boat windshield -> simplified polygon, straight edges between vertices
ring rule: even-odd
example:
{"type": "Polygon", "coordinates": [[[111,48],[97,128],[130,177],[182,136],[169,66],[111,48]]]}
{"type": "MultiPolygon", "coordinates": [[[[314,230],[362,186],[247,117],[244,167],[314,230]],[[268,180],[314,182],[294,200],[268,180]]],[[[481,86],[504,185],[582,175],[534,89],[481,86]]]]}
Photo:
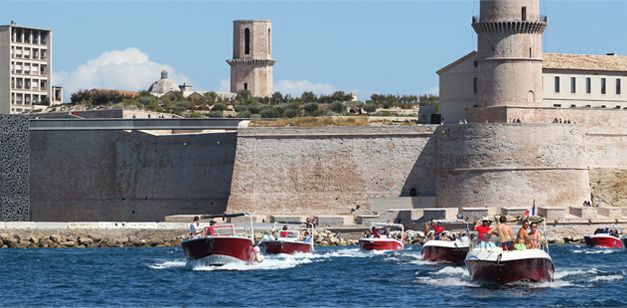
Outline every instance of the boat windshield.
{"type": "Polygon", "coordinates": [[[247,237],[247,233],[245,228],[240,227],[236,227],[232,224],[221,224],[203,228],[205,236],[224,237],[234,236],[238,236],[247,237]]]}

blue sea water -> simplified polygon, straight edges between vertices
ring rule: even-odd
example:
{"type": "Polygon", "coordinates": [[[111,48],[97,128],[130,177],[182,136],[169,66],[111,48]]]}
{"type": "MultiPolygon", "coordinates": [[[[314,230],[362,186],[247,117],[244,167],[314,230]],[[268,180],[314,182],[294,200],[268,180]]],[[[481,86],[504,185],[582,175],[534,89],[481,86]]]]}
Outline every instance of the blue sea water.
{"type": "Polygon", "coordinates": [[[219,268],[206,267],[188,268],[181,248],[57,249],[0,249],[0,306],[256,306],[476,306],[627,306],[627,271],[626,252],[619,250],[603,250],[572,246],[552,246],[551,252],[556,268],[555,281],[541,284],[520,284],[496,288],[481,287],[469,281],[467,270],[463,267],[430,263],[421,259],[419,246],[408,246],[404,252],[362,253],[356,248],[318,248],[316,255],[282,256],[267,258],[263,263],[249,266],[242,265],[219,268]]]}

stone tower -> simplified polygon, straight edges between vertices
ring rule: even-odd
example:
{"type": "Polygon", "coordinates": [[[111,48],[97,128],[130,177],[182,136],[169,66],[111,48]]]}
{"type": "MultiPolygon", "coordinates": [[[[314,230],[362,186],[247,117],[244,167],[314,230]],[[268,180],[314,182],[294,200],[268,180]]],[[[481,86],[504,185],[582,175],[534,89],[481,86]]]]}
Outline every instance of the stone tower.
{"type": "Polygon", "coordinates": [[[231,73],[230,86],[231,92],[235,93],[242,90],[248,90],[254,96],[270,96],[273,92],[273,66],[276,61],[272,59],[272,24],[270,20],[235,20],[233,23],[233,58],[226,61],[231,67],[231,73]]]}
{"type": "Polygon", "coordinates": [[[478,36],[477,75],[477,100],[480,107],[505,106],[535,106],[542,102],[543,97],[542,74],[542,35],[547,25],[547,17],[540,15],[540,0],[480,0],[480,17],[473,17],[472,25],[478,36]]]}

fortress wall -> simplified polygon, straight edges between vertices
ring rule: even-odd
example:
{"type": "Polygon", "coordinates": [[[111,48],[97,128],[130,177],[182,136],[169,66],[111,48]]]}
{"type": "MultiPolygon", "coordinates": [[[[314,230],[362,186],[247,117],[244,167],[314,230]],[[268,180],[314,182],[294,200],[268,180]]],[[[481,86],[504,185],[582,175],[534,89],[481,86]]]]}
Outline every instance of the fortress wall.
{"type": "Polygon", "coordinates": [[[435,196],[435,145],[431,137],[435,126],[391,127],[336,127],[314,128],[255,128],[239,129],[238,139],[228,211],[246,211],[258,214],[269,213],[298,214],[346,214],[352,211],[368,212],[368,198],[409,196],[414,189],[417,196],[435,196]]]}
{"type": "Polygon", "coordinates": [[[564,121],[570,121],[592,130],[605,130],[609,127],[624,127],[627,122],[627,110],[617,109],[609,109],[613,106],[607,109],[595,108],[565,108],[543,107],[517,107],[505,106],[503,107],[475,108],[469,108],[465,110],[465,114],[467,122],[476,123],[510,123],[514,120],[520,119],[522,123],[551,123],[556,119],[564,121]]]}
{"type": "Polygon", "coordinates": [[[437,207],[500,207],[504,206],[521,207],[531,206],[534,202],[539,206],[564,206],[579,205],[590,197],[589,179],[584,145],[585,133],[575,125],[545,124],[469,124],[465,125],[446,125],[439,128],[435,133],[437,140],[437,207]]]}
{"type": "Polygon", "coordinates": [[[135,131],[131,133],[122,131],[37,131],[31,133],[32,165],[31,188],[32,220],[39,221],[158,221],[171,214],[192,214],[224,211],[230,189],[236,137],[234,133],[172,135],[157,136],[135,131]]]}

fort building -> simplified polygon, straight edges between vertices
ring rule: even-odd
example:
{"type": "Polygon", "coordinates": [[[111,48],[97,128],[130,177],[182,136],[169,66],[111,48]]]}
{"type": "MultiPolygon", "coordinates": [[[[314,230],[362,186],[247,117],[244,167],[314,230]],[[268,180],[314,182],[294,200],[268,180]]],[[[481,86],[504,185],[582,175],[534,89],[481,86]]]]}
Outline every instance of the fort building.
{"type": "Polygon", "coordinates": [[[36,109],[43,109],[54,104],[62,103],[63,91],[61,87],[51,87],[52,57],[51,30],[21,26],[12,22],[12,24],[0,26],[0,113],[4,114],[29,112],[36,109]]]}
{"type": "Polygon", "coordinates": [[[254,96],[270,96],[273,92],[273,66],[276,61],[272,59],[272,24],[270,20],[235,20],[233,23],[233,58],[226,61],[231,66],[230,91],[236,93],[242,90],[248,90],[254,96]]]}

